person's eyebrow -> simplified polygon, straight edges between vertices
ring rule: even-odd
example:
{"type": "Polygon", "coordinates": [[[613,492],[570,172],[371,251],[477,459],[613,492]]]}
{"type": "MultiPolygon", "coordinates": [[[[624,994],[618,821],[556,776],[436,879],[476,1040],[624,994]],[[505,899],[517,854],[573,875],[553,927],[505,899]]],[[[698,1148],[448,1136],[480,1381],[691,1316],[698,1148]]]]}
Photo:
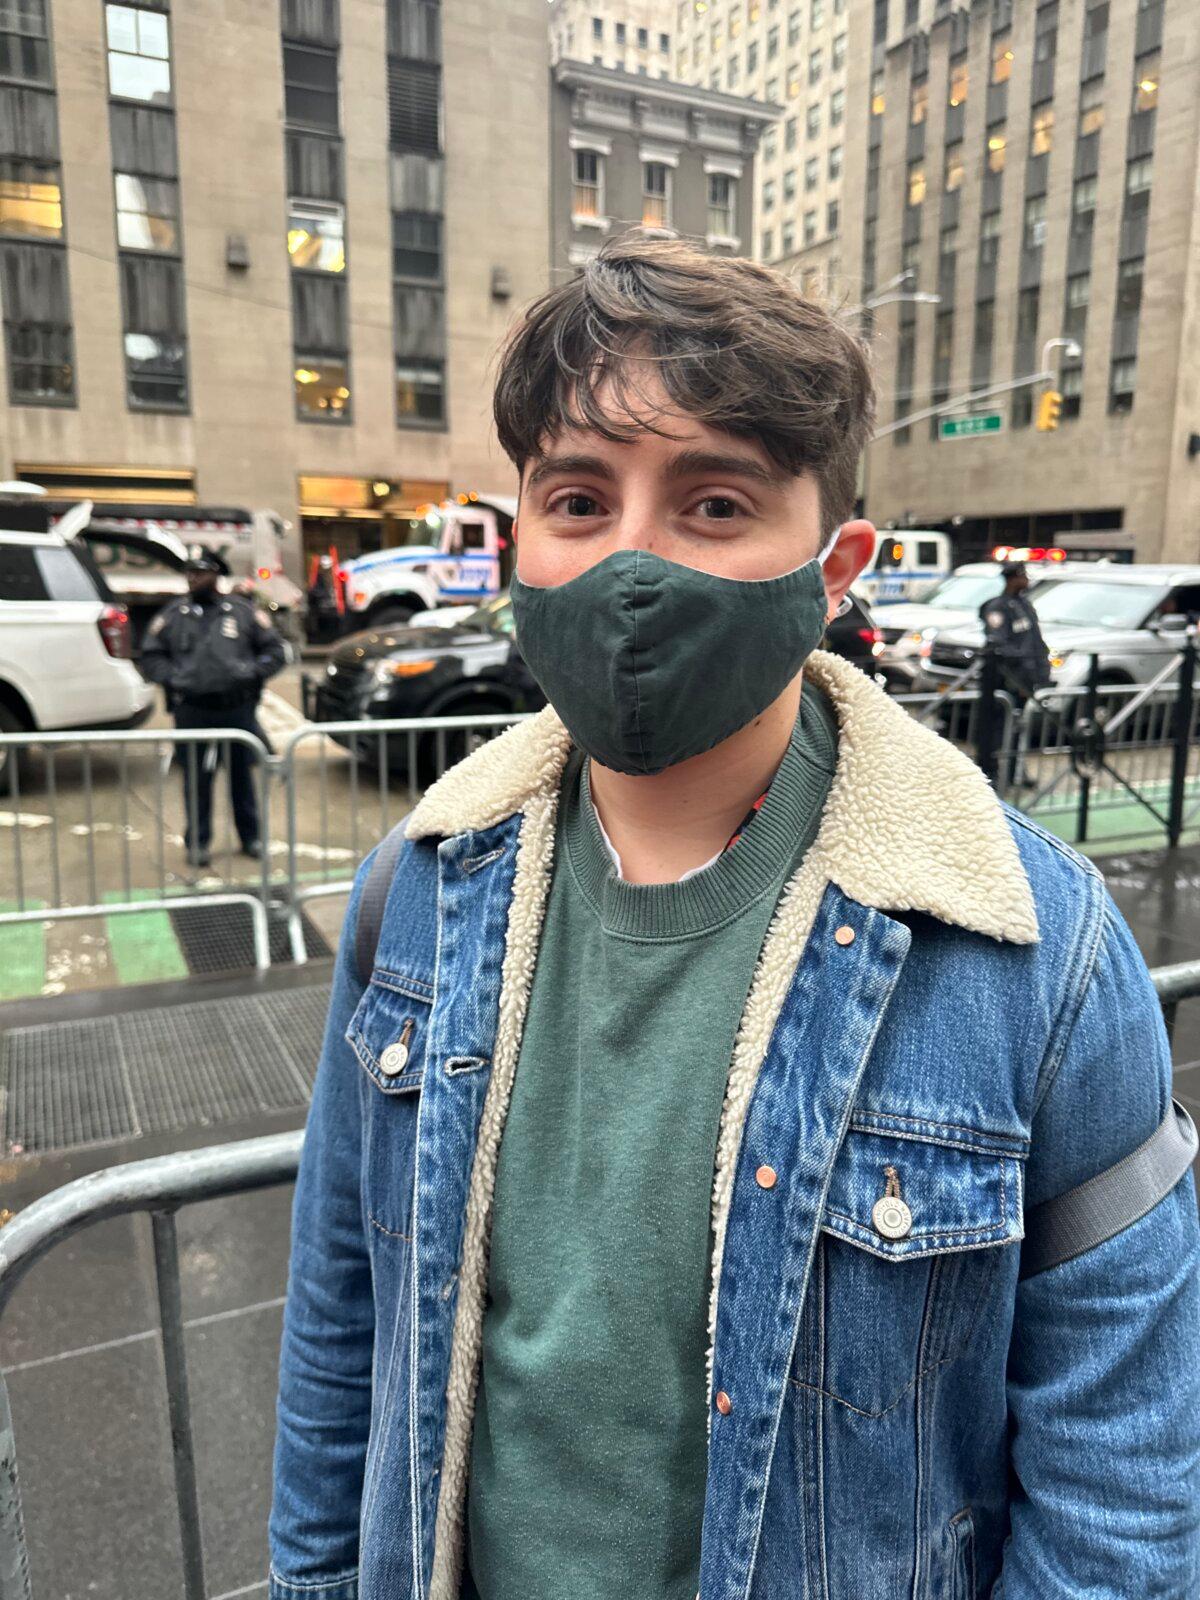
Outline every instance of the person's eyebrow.
{"type": "Polygon", "coordinates": [[[790,475],[781,469],[772,469],[753,458],[739,454],[690,449],[682,451],[673,458],[665,470],[665,476],[670,479],[679,479],[701,475],[720,477],[738,476],[770,488],[778,488],[786,484],[790,475]]]}
{"type": "Polygon", "coordinates": [[[552,476],[566,474],[579,474],[611,480],[615,478],[615,473],[610,465],[600,457],[581,454],[568,455],[552,455],[543,457],[531,471],[525,486],[526,490],[534,488],[539,483],[552,476]]]}

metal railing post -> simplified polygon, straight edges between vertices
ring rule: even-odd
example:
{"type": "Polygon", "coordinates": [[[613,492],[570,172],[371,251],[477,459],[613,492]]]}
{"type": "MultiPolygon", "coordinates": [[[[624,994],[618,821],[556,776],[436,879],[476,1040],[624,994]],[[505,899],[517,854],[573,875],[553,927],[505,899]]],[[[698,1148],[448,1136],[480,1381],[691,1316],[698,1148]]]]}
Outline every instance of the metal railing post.
{"type": "MultiPolygon", "coordinates": [[[[1077,843],[1081,845],[1087,841],[1091,788],[1091,779],[1084,771],[1079,776],[1079,791],[1077,811],[1076,834],[1077,843]]],[[[1091,723],[1095,722],[1099,681],[1099,654],[1093,653],[1090,658],[1089,670],[1084,703],[1084,718],[1091,723]]]]}
{"type": "Polygon", "coordinates": [[[18,1481],[15,1437],[6,1383],[0,1370],[0,1600],[32,1600],[32,1591],[18,1481]]]}
{"type": "Polygon", "coordinates": [[[999,662],[994,647],[985,644],[981,652],[982,661],[978,715],[976,755],[977,763],[987,779],[998,787],[999,759],[999,746],[1001,741],[997,736],[997,689],[999,678],[999,662]]]}
{"type": "Polygon", "coordinates": [[[177,1235],[173,1210],[155,1209],[151,1217],[161,1334],[182,1557],[185,1600],[205,1600],[204,1566],[184,1338],[177,1235]]]}
{"type": "Polygon", "coordinates": [[[1183,830],[1189,748],[1197,657],[1196,634],[1192,628],[1179,658],[1179,680],[1173,709],[1174,719],[1168,821],[1168,848],[1178,847],[1183,830]]]}

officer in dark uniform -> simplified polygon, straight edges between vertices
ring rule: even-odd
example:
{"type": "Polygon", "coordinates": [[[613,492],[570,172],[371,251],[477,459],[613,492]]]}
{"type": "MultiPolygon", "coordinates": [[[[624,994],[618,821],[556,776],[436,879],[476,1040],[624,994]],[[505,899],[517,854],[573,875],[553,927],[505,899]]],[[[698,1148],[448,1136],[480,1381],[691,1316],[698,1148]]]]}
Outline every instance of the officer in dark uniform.
{"type": "MultiPolygon", "coordinates": [[[[191,547],[187,566],[188,596],[170,602],[150,623],[143,645],[142,668],[147,679],[163,686],[178,729],[233,728],[254,732],[257,703],[263,683],[285,665],[285,649],[265,613],[244,597],[220,593],[218,577],[229,572],[222,558],[201,546],[191,547]]],[[[206,868],[211,862],[212,792],[217,744],[180,742],[176,748],[183,775],[188,863],[206,868]]],[[[243,853],[258,860],[262,850],[252,753],[246,745],[231,741],[228,750],[231,803],[243,853]]]]}
{"type": "Polygon", "coordinates": [[[1036,690],[1048,686],[1052,680],[1047,647],[1041,634],[1036,612],[1025,596],[1029,581],[1024,562],[1008,562],[1002,568],[1004,589],[1001,595],[984,603],[980,608],[987,644],[994,648],[999,659],[1002,683],[1024,701],[1036,690]]]}
{"type": "MultiPolygon", "coordinates": [[[[1026,703],[1034,693],[1052,682],[1048,650],[1041,633],[1035,609],[1025,596],[1029,581],[1024,562],[1008,562],[1000,569],[1005,584],[1001,595],[982,604],[979,613],[984,626],[986,643],[997,656],[999,684],[1015,701],[1018,727],[1026,703]]],[[[1019,756],[1015,743],[1007,761],[1007,781],[1032,787],[1032,781],[1019,767],[1019,756]]]]}

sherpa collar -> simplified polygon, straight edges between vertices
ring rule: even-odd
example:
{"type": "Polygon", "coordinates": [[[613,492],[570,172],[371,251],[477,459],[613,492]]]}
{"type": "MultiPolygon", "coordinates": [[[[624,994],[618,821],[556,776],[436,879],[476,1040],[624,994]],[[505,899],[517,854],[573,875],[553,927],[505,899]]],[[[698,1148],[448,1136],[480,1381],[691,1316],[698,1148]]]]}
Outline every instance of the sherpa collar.
{"type": "MultiPolygon", "coordinates": [[[[829,879],[851,898],[880,911],[918,911],[971,931],[1016,943],[1036,943],[1038,928],[1031,890],[1001,805],[979,769],[951,743],[921,725],[858,670],[829,652],[810,656],[805,675],[830,696],[840,723],[838,765],[813,853],[829,879]]],[[[410,839],[485,829],[526,808],[532,799],[555,795],[572,741],[552,707],[485,745],[439,780],[416,807],[406,830],[410,839]]]]}

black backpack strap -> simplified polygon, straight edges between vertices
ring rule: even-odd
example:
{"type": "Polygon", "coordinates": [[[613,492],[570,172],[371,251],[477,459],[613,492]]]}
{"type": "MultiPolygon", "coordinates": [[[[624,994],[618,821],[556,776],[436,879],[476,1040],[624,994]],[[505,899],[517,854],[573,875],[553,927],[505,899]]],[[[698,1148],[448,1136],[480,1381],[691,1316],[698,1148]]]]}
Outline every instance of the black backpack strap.
{"type": "Polygon", "coordinates": [[[370,982],[386,904],[398,860],[406,839],[405,831],[408,820],[406,815],[384,838],[377,850],[361,894],[355,931],[355,967],[360,982],[364,987],[370,982]]]}
{"type": "Polygon", "coordinates": [[[1066,1262],[1107,1241],[1142,1218],[1172,1191],[1196,1157],[1198,1145],[1197,1131],[1185,1107],[1173,1100],[1161,1125],[1141,1146],[1110,1168],[1065,1193],[1035,1206],[1027,1214],[1020,1270],[1021,1280],[1066,1262]]]}

